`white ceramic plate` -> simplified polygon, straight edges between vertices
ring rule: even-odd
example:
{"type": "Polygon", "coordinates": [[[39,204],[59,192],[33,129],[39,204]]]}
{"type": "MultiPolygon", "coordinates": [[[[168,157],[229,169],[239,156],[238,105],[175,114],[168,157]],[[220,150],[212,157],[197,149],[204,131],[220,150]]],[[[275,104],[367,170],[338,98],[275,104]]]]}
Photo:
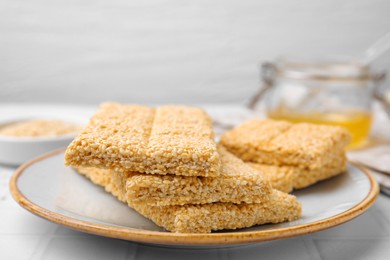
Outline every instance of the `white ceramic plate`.
{"type": "Polygon", "coordinates": [[[165,245],[194,245],[198,246],[239,244],[272,240],[301,235],[318,231],[335,226],[350,220],[364,212],[374,201],[378,193],[378,186],[370,174],[357,166],[350,163],[347,173],[317,184],[311,187],[294,193],[302,204],[303,210],[303,217],[296,221],[286,223],[257,226],[251,228],[207,234],[181,234],[167,232],[114,198],[100,187],[93,184],[85,178],[64,165],[64,156],[62,150],[41,157],[31,161],[18,169],[11,180],[10,186],[12,194],[18,203],[31,212],[49,220],[78,230],[99,235],[135,241],[165,245]]]}

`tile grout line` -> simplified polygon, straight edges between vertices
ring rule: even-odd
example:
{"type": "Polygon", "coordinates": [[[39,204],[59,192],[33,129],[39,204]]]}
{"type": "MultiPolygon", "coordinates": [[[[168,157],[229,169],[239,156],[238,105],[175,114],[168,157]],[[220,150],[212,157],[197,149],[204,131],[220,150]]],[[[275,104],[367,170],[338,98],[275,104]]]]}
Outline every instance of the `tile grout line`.
{"type": "Polygon", "coordinates": [[[126,253],[126,255],[124,259],[127,260],[136,260],[137,258],[138,253],[139,249],[140,246],[137,244],[132,244],[134,243],[130,244],[129,243],[128,249],[126,253]]]}
{"type": "Polygon", "coordinates": [[[57,225],[53,225],[48,232],[42,235],[40,240],[34,251],[30,257],[29,260],[40,260],[45,252],[50,242],[51,242],[58,227],[57,225]]]}
{"type": "Polygon", "coordinates": [[[307,251],[310,256],[310,259],[313,260],[321,260],[322,258],[318,249],[316,245],[313,240],[313,238],[303,238],[302,240],[307,251]]]}
{"type": "Polygon", "coordinates": [[[386,237],[389,238],[390,236],[390,222],[388,218],[387,220],[386,214],[385,212],[379,209],[375,209],[372,211],[372,215],[373,214],[381,220],[383,221],[386,227],[386,234],[387,232],[386,237]]]}
{"type": "Polygon", "coordinates": [[[220,260],[227,260],[229,259],[229,255],[228,250],[227,250],[223,248],[222,249],[218,249],[217,252],[217,258],[220,260]]]}

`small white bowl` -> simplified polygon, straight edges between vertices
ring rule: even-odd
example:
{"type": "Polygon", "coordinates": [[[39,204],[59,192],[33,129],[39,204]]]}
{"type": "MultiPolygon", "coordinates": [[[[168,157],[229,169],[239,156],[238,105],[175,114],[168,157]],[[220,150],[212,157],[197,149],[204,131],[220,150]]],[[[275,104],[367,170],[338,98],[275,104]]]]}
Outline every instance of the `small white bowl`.
{"type": "MultiPolygon", "coordinates": [[[[51,120],[60,120],[66,122],[73,123],[82,126],[86,124],[97,107],[91,106],[70,105],[52,104],[42,104],[26,103],[24,104],[12,103],[0,104],[0,127],[13,123],[22,121],[38,119],[51,120]]],[[[19,165],[27,161],[50,151],[61,148],[65,148],[74,138],[76,134],[69,134],[67,135],[48,137],[22,137],[0,136],[0,164],[13,165],[19,165]]]]}
{"type": "Polygon", "coordinates": [[[58,149],[62,147],[66,147],[74,138],[76,134],[67,135],[52,137],[16,137],[0,136],[0,163],[10,165],[19,165],[38,156],[53,150],[58,149]]]}
{"type": "MultiPolygon", "coordinates": [[[[12,165],[19,165],[36,157],[43,154],[60,148],[65,147],[76,137],[76,133],[69,134],[58,136],[42,136],[34,137],[12,136],[0,136],[0,164],[12,165]]],[[[29,117],[31,118],[26,118],[14,120],[0,120],[0,128],[8,125],[25,121],[37,119],[45,119],[49,120],[54,118],[39,117],[41,118],[29,117]]],[[[79,121],[77,122],[71,122],[73,123],[82,126],[81,122],[79,121]]],[[[55,120],[59,120],[57,117],[55,120]]]]}

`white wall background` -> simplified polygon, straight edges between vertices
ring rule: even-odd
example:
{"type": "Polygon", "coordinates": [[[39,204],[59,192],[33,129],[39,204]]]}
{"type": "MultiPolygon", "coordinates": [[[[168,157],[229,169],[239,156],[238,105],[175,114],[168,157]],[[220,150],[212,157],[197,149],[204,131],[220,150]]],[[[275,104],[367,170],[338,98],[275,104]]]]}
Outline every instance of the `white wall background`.
{"type": "MultiPolygon", "coordinates": [[[[0,102],[18,101],[96,103],[106,100],[143,103],[179,103],[244,102],[259,87],[258,66],[259,62],[284,54],[296,55],[305,54],[325,55],[330,54],[358,55],[373,41],[390,30],[390,0],[303,0],[299,1],[277,0],[152,0],[36,0],[32,1],[10,0],[0,0],[0,102]]],[[[389,54],[380,66],[390,67],[389,54]]]]}

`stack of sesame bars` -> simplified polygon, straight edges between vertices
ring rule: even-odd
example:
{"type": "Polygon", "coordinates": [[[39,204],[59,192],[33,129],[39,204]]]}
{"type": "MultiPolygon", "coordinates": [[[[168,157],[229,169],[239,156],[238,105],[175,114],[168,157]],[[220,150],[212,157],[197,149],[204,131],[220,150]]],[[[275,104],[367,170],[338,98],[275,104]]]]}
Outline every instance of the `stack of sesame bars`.
{"type": "Polygon", "coordinates": [[[80,173],[86,176],[93,182],[101,186],[144,216],[169,231],[185,233],[207,233],[215,230],[243,228],[266,223],[276,223],[298,219],[301,214],[301,205],[292,195],[273,189],[269,181],[258,171],[230,153],[222,146],[216,144],[210,117],[200,108],[181,106],[162,106],[157,108],[135,105],[124,105],[116,103],[104,103],[98,110],[88,124],[69,146],[65,154],[66,164],[72,166],[80,173]]]}
{"type": "Polygon", "coordinates": [[[261,172],[272,184],[274,188],[286,192],[290,192],[294,189],[301,189],[312,185],[322,180],[324,180],[345,172],[347,167],[346,148],[350,141],[351,137],[347,129],[335,126],[320,125],[305,123],[292,123],[285,121],[253,119],[243,123],[235,128],[223,134],[219,143],[232,153],[243,160],[251,167],[261,172]]]}

